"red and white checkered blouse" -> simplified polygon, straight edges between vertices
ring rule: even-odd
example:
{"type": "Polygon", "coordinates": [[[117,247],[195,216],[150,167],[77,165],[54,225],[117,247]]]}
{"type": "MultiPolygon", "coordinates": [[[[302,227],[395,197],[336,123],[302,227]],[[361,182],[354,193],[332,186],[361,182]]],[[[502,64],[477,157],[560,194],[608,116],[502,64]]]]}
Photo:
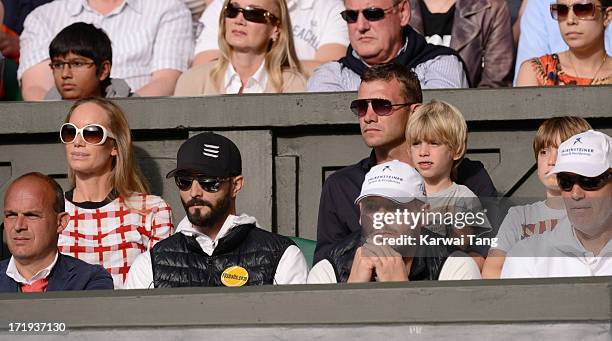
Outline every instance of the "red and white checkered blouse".
{"type": "Polygon", "coordinates": [[[106,268],[113,278],[115,289],[122,289],[131,265],[138,255],[150,249],[159,241],[171,235],[173,229],[171,208],[161,197],[139,193],[133,193],[126,200],[120,196],[114,199],[99,203],[88,202],[75,204],[71,201],[72,193],[66,193],[66,210],[70,215],[70,222],[59,238],[58,244],[60,252],[77,258],[92,264],[99,264],[106,268]]]}

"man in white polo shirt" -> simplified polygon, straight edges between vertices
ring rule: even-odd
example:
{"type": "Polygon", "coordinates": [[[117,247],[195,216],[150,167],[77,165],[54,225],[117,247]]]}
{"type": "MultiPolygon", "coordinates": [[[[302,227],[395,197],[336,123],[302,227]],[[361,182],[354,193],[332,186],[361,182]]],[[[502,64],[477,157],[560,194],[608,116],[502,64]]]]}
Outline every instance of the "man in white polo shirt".
{"type": "Polygon", "coordinates": [[[583,276],[612,276],[612,202],[612,138],[601,132],[591,130],[575,135],[561,144],[558,149],[558,158],[550,174],[556,174],[567,211],[567,218],[561,221],[553,231],[521,241],[509,251],[500,278],[578,277],[583,276]]]}
{"type": "Polygon", "coordinates": [[[375,166],[366,174],[360,194],[355,203],[359,206],[361,230],[353,233],[333,247],[326,258],[315,264],[308,276],[307,284],[340,283],[344,282],[353,283],[376,281],[382,282],[395,281],[480,279],[480,270],[472,258],[455,247],[440,245],[427,245],[422,240],[422,236],[429,240],[440,236],[423,228],[419,219],[405,217],[409,214],[424,213],[426,199],[423,178],[412,166],[397,160],[393,160],[375,166]],[[398,219],[397,214],[403,214],[398,219]]]}

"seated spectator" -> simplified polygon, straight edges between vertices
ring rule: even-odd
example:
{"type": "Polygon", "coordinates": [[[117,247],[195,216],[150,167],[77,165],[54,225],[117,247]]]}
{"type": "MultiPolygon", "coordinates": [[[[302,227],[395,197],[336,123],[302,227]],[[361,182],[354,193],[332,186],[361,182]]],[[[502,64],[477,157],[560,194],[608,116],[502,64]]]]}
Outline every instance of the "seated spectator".
{"type": "MultiPolygon", "coordinates": [[[[591,0],[577,7],[568,7],[571,3],[565,0],[559,0],[551,6],[549,1],[529,1],[521,18],[521,32],[517,55],[514,82],[516,86],[527,85],[536,85],[546,81],[552,84],[570,82],[575,79],[560,80],[549,78],[547,74],[538,75],[536,84],[534,80],[535,76],[528,77],[519,83],[519,74],[525,64],[525,69],[529,70],[533,68],[534,59],[547,57],[546,63],[542,63],[544,67],[548,64],[548,72],[556,77],[560,70],[556,67],[560,61],[566,71],[563,76],[570,74],[576,78],[585,78],[584,82],[590,83],[589,79],[601,78],[611,73],[600,69],[599,75],[595,75],[599,67],[603,65],[602,61],[605,55],[604,44],[608,54],[612,54],[612,31],[609,27],[604,33],[602,26],[606,26],[610,16],[609,12],[610,0],[591,0]],[[570,60],[566,53],[564,57],[560,57],[560,53],[569,49],[579,54],[572,56],[581,58],[570,60]],[[556,61],[552,56],[557,55],[556,61]]],[[[535,73],[532,71],[526,75],[535,73]]]]}
{"type": "Polygon", "coordinates": [[[354,91],[359,88],[361,77],[368,68],[374,65],[394,62],[414,71],[417,74],[423,89],[440,88],[460,88],[469,86],[463,64],[456,51],[446,47],[428,44],[423,37],[408,25],[410,18],[410,3],[406,0],[345,0],[346,10],[341,13],[348,26],[350,43],[345,57],[337,61],[326,63],[317,68],[309,79],[307,87],[309,92],[334,91],[354,91]]]}
{"type": "Polygon", "coordinates": [[[18,77],[21,81],[24,100],[42,100],[53,85],[53,76],[49,66],[48,46],[57,33],[65,27],[76,22],[92,23],[106,32],[113,43],[114,55],[112,77],[124,79],[139,96],[171,96],[180,73],[187,69],[193,46],[191,22],[189,12],[180,0],[125,0],[121,1],[107,0],[56,0],[37,8],[27,17],[21,37],[21,53],[18,77]]]}
{"type": "MultiPolygon", "coordinates": [[[[475,215],[484,211],[478,198],[467,186],[457,184],[453,181],[457,167],[464,157],[467,147],[467,125],[460,111],[448,103],[435,100],[421,106],[410,116],[406,128],[406,140],[410,150],[410,158],[416,169],[423,178],[427,195],[430,211],[442,213],[471,213],[475,215]]],[[[491,229],[488,220],[473,226],[468,226],[445,224],[441,222],[425,226],[440,236],[461,237],[467,235],[479,236],[491,229]]],[[[487,251],[485,245],[476,245],[476,243],[467,243],[461,249],[471,254],[481,268],[487,251]]]]}
{"type": "Polygon", "coordinates": [[[131,265],[138,255],[152,248],[156,243],[170,235],[173,228],[171,208],[162,198],[150,194],[146,183],[137,165],[133,150],[131,134],[126,117],[121,108],[109,101],[101,98],[88,98],[77,101],[71,108],[60,130],[60,138],[65,146],[71,189],[65,193],[66,209],[70,216],[70,222],[61,235],[58,243],[60,252],[76,257],[92,264],[100,264],[112,275],[115,288],[122,289],[131,265]]]}
{"type": "Polygon", "coordinates": [[[539,128],[533,141],[534,156],[537,164],[537,174],[546,191],[546,199],[530,204],[510,208],[497,233],[497,246],[490,249],[482,271],[483,278],[490,279],[499,279],[506,255],[515,244],[524,239],[553,230],[566,216],[565,207],[561,196],[562,192],[558,185],[556,176],[550,173],[556,162],[559,144],[574,135],[592,129],[587,121],[579,117],[569,117],[556,117],[546,120],[539,128]]]}
{"type": "Polygon", "coordinates": [[[588,276],[612,276],[612,188],[612,138],[600,132],[591,130],[575,135],[560,145],[556,164],[550,173],[556,175],[567,213],[567,219],[561,220],[553,231],[532,237],[516,244],[508,253],[501,274],[501,278],[579,277],[588,276]]]}
{"type": "Polygon", "coordinates": [[[300,92],[304,90],[306,81],[302,73],[301,65],[295,54],[289,19],[286,6],[283,0],[258,0],[261,4],[256,7],[251,7],[252,0],[225,0],[223,15],[220,20],[219,41],[221,48],[221,55],[218,60],[205,63],[191,68],[180,77],[175,90],[175,96],[193,96],[227,94],[300,92]]]}
{"type": "Polygon", "coordinates": [[[439,238],[436,234],[425,229],[416,222],[403,219],[390,223],[386,218],[383,224],[382,217],[386,212],[394,216],[398,210],[402,215],[422,213],[425,206],[425,196],[423,179],[413,167],[396,160],[373,166],[365,177],[360,194],[355,203],[359,207],[362,230],[352,234],[349,238],[333,247],[325,259],[315,264],[308,277],[308,284],[348,282],[353,283],[376,281],[384,282],[389,281],[480,279],[480,271],[475,262],[464,254],[447,262],[450,247],[442,245],[428,246],[421,242],[421,235],[431,238],[439,238]],[[401,241],[393,244],[385,241],[401,241]],[[412,242],[407,242],[410,238],[414,238],[412,242]]]}
{"type": "Polygon", "coordinates": [[[55,85],[45,96],[45,100],[57,100],[61,99],[70,100],[95,96],[108,98],[119,97],[127,97],[131,96],[130,88],[123,79],[112,79],[110,75],[112,66],[112,50],[111,41],[102,29],[97,28],[93,25],[80,22],[66,27],[54,38],[49,47],[49,55],[51,59],[50,67],[53,73],[55,85]]]}
{"type": "MultiPolygon", "coordinates": [[[[290,26],[297,56],[308,73],[321,64],[330,61],[339,59],[345,54],[348,41],[347,28],[340,16],[340,12],[345,9],[341,0],[287,0],[286,5],[292,25],[290,26]]],[[[202,33],[197,37],[193,66],[199,65],[219,57],[218,33],[219,29],[218,23],[226,4],[225,0],[213,0],[201,16],[202,33]]],[[[256,0],[238,2],[242,6],[251,5],[256,7],[264,5],[265,1],[256,0]]]]}
{"type": "Polygon", "coordinates": [[[64,210],[63,191],[57,182],[51,178],[40,173],[29,173],[21,176],[11,183],[4,196],[4,220],[7,246],[12,254],[11,258],[0,262],[0,292],[44,292],[48,291],[113,289],[112,277],[99,265],[91,265],[72,257],[60,254],[57,247],[58,236],[68,223],[70,217],[64,210]]]}
{"type": "Polygon", "coordinates": [[[244,214],[236,216],[236,199],[243,185],[242,166],[240,151],[232,141],[220,135],[208,132],[192,137],[182,144],[177,154],[177,168],[167,174],[167,178],[174,177],[186,214],[178,226],[177,233],[161,242],[137,258],[130,271],[126,285],[128,289],[146,288],[208,286],[222,286],[237,287],[245,285],[282,284],[305,284],[307,273],[307,263],[301,251],[289,238],[268,232],[258,227],[255,218],[244,214]]]}
{"type": "Polygon", "coordinates": [[[506,0],[455,0],[447,1],[425,0],[410,0],[411,8],[411,14],[410,25],[420,34],[424,35],[427,42],[432,44],[447,46],[457,51],[465,63],[468,71],[468,76],[472,87],[506,87],[511,85],[513,64],[513,44],[510,17],[506,0]]]}
{"type": "MultiPolygon", "coordinates": [[[[365,71],[358,93],[358,99],[351,102],[351,109],[358,118],[362,137],[366,145],[372,149],[370,156],[353,165],[341,169],[329,176],[323,185],[319,207],[317,230],[317,243],[314,259],[314,263],[323,259],[330,249],[353,233],[361,230],[358,207],[354,203],[359,194],[365,175],[373,166],[392,160],[397,160],[410,164],[409,147],[405,137],[405,130],[410,114],[421,104],[423,96],[417,75],[412,71],[399,64],[391,63],[373,66],[365,71]]],[[[456,182],[466,186],[479,197],[496,197],[496,190],[482,163],[464,158],[458,166],[456,182]]]]}

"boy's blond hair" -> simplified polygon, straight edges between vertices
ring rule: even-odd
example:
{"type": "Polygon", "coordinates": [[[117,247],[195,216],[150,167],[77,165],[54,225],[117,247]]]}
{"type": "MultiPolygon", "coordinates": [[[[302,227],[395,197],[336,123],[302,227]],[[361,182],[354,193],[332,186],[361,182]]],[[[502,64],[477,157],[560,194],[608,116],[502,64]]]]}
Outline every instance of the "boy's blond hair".
{"type": "Polygon", "coordinates": [[[454,154],[453,168],[455,168],[463,158],[466,152],[467,138],[467,124],[461,112],[454,106],[444,101],[432,100],[432,101],[419,107],[410,115],[406,129],[406,139],[410,147],[413,142],[423,141],[430,142],[436,141],[439,143],[447,145],[454,154]]]}
{"type": "Polygon", "coordinates": [[[558,138],[562,142],[568,139],[572,136],[586,131],[592,129],[589,123],[584,118],[573,116],[563,116],[561,117],[553,117],[544,121],[540,126],[533,141],[533,149],[535,158],[537,162],[539,151],[545,148],[553,147],[558,148],[558,138]]]}

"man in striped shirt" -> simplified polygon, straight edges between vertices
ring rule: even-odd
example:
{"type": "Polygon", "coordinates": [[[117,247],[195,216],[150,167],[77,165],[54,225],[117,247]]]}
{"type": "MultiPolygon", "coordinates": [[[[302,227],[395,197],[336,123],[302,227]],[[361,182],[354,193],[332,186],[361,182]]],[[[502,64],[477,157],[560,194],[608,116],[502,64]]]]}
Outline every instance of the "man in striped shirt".
{"type": "Polygon", "coordinates": [[[164,96],[173,94],[175,84],[182,71],[187,69],[193,46],[190,12],[180,0],[57,0],[35,9],[26,19],[21,37],[21,53],[18,77],[21,81],[22,93],[25,100],[41,100],[53,85],[53,78],[49,64],[48,48],[51,41],[56,34],[65,27],[76,22],[90,23],[104,30],[109,36],[112,42],[114,55],[112,77],[124,79],[139,96],[164,96]]]}

